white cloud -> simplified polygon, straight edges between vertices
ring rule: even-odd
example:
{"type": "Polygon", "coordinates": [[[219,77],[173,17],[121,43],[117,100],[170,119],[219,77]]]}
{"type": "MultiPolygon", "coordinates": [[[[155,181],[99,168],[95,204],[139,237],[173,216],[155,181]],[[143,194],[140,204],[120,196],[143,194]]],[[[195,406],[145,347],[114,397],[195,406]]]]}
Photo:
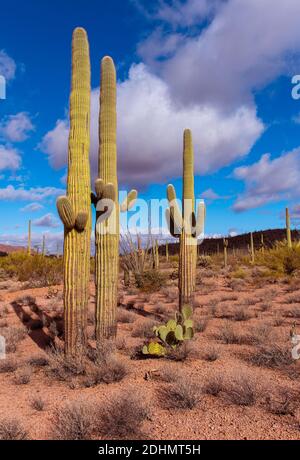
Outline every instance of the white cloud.
{"type": "MultiPolygon", "coordinates": [[[[62,253],[63,243],[63,232],[54,233],[47,231],[42,233],[44,234],[32,232],[31,238],[32,246],[33,248],[42,247],[43,234],[46,236],[46,247],[48,252],[56,253],[57,249],[62,253]]],[[[0,243],[8,245],[21,246],[27,247],[28,236],[27,232],[23,234],[0,234],[0,243]]]]}
{"type": "Polygon", "coordinates": [[[7,54],[4,50],[0,50],[0,75],[1,75],[5,77],[7,81],[14,79],[16,70],[16,64],[14,60],[10,57],[7,54]]]}
{"type": "MultiPolygon", "coordinates": [[[[298,0],[287,0],[283,2],[275,2],[271,0],[229,0],[220,4],[212,22],[195,37],[187,36],[172,58],[167,60],[161,59],[158,65],[159,71],[172,90],[172,94],[182,102],[192,104],[199,102],[217,105],[227,111],[242,104],[253,104],[253,90],[260,88],[278,76],[284,74],[291,75],[291,55],[299,64],[300,40],[300,30],[298,25],[300,13],[300,4],[298,0]]],[[[157,44],[157,48],[164,50],[163,44],[157,44]]],[[[144,54],[143,58],[148,59],[144,54]]]]}
{"type": "Polygon", "coordinates": [[[33,202],[20,209],[23,212],[36,212],[44,208],[44,206],[39,203],[33,202]]]}
{"type": "Polygon", "coordinates": [[[172,0],[172,2],[168,3],[164,1],[159,2],[159,7],[152,16],[156,19],[164,21],[174,26],[178,26],[182,27],[197,24],[207,18],[215,9],[217,5],[222,0],[188,0],[183,3],[178,0],[172,0]]]}
{"type": "Polygon", "coordinates": [[[201,193],[201,197],[205,199],[213,201],[221,198],[213,189],[210,188],[201,193]]]}
{"type": "Polygon", "coordinates": [[[21,112],[15,115],[11,115],[3,119],[0,123],[0,137],[1,137],[8,141],[15,142],[21,142],[27,139],[29,135],[29,133],[33,131],[34,127],[30,118],[29,114],[25,112],[21,112]]]}
{"type": "Polygon", "coordinates": [[[19,201],[41,201],[48,198],[52,198],[65,193],[65,190],[60,189],[53,187],[39,187],[26,189],[22,188],[16,188],[9,184],[6,188],[0,188],[0,200],[19,201]]]}
{"type": "Polygon", "coordinates": [[[16,170],[20,168],[21,164],[21,159],[20,152],[16,149],[8,145],[0,145],[0,171],[7,170],[16,170]]]}
{"type": "Polygon", "coordinates": [[[49,213],[33,221],[33,225],[39,227],[43,227],[56,228],[60,226],[60,222],[55,218],[53,214],[49,213]]]}
{"type": "MultiPolygon", "coordinates": [[[[195,151],[195,173],[205,173],[216,170],[246,155],[263,130],[263,124],[257,119],[255,110],[247,107],[241,107],[236,111],[226,115],[212,107],[196,106],[192,108],[178,107],[172,99],[165,81],[150,73],[143,64],[131,66],[128,79],[118,85],[118,157],[119,175],[121,182],[137,186],[146,185],[152,182],[163,182],[173,177],[181,175],[182,165],[182,144],[183,130],[188,126],[193,132],[195,151]]],[[[50,165],[57,168],[65,166],[67,162],[68,125],[66,120],[59,120],[54,129],[46,134],[39,147],[49,156],[50,165]]],[[[92,172],[97,173],[98,135],[99,91],[93,89],[91,103],[91,160],[92,172]]]]}
{"type": "Polygon", "coordinates": [[[238,212],[257,207],[272,202],[284,199],[298,197],[300,196],[300,147],[294,150],[283,154],[279,157],[272,160],[269,154],[264,154],[256,164],[241,167],[234,169],[234,178],[245,181],[245,192],[238,197],[233,207],[238,212]]]}

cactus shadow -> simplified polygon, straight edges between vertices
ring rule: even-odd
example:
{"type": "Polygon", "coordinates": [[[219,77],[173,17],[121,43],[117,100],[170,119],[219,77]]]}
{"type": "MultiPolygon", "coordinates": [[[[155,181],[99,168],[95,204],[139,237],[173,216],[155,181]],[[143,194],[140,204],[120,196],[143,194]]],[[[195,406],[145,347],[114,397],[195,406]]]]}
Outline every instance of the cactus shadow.
{"type": "Polygon", "coordinates": [[[30,312],[25,310],[24,306],[17,302],[18,301],[13,301],[11,304],[15,312],[19,319],[28,330],[28,335],[38,347],[44,350],[50,346],[54,344],[54,337],[48,332],[50,331],[45,331],[46,326],[48,328],[51,323],[55,323],[56,328],[58,332],[58,336],[62,335],[62,320],[59,318],[54,318],[49,315],[43,311],[34,303],[29,306],[30,312]],[[33,318],[33,314],[38,317],[33,318]]]}

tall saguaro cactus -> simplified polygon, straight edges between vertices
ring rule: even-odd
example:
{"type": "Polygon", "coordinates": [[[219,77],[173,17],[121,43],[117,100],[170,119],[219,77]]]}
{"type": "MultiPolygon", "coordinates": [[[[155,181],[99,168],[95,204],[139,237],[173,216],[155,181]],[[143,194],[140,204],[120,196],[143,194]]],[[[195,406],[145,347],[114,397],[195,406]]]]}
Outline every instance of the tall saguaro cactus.
{"type": "Polygon", "coordinates": [[[31,220],[29,220],[28,225],[28,243],[27,252],[30,257],[31,253],[31,220]]]}
{"type": "Polygon", "coordinates": [[[96,207],[96,218],[98,223],[104,210],[98,205],[104,198],[110,200],[113,206],[110,217],[99,226],[96,222],[95,236],[96,254],[95,258],[96,308],[96,338],[98,345],[101,341],[116,336],[116,323],[117,291],[119,268],[119,241],[120,237],[119,220],[119,211],[127,211],[135,201],[138,192],[132,190],[123,204],[119,207],[118,194],[117,161],[116,129],[117,125],[116,102],[116,73],[114,63],[110,56],[105,56],[101,62],[100,114],[99,119],[99,147],[98,178],[95,184],[95,194],[92,194],[92,201],[96,207]]]}
{"type": "Polygon", "coordinates": [[[286,209],[286,228],[287,240],[288,248],[292,248],[292,240],[291,236],[290,221],[289,209],[287,207],[286,209]]]}
{"type": "Polygon", "coordinates": [[[90,273],[90,244],[91,222],[90,199],[90,171],[89,158],[90,136],[90,70],[89,47],[87,35],[84,29],[76,28],[73,33],[72,48],[72,76],[70,102],[70,126],[68,154],[67,196],[58,197],[57,206],[59,215],[64,225],[64,318],[65,354],[75,356],[81,356],[85,350],[86,342],[86,329],[89,279],[90,273]]]}
{"type": "Polygon", "coordinates": [[[255,262],[255,256],[254,245],[253,234],[251,231],[250,236],[250,249],[251,263],[254,264],[255,262]]]}
{"type": "Polygon", "coordinates": [[[176,197],[176,193],[173,185],[168,185],[167,192],[170,207],[167,211],[167,221],[169,222],[171,234],[175,237],[179,236],[180,240],[179,271],[179,302],[180,310],[186,304],[191,304],[192,300],[192,296],[195,288],[197,251],[197,238],[204,232],[205,210],[203,199],[198,206],[197,216],[195,212],[194,177],[194,156],[191,131],[187,128],[184,132],[183,147],[183,194],[182,213],[179,208],[176,197]]]}

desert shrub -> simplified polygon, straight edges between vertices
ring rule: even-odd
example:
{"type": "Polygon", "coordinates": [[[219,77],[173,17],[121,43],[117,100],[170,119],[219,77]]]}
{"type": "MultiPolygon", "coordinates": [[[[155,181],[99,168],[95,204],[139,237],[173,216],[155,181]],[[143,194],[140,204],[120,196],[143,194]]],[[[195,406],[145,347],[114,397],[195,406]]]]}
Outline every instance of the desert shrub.
{"type": "Polygon", "coordinates": [[[293,361],[290,349],[282,347],[276,344],[273,344],[269,346],[260,346],[249,358],[250,362],[259,367],[277,368],[281,368],[290,365],[293,361]]]}
{"type": "Polygon", "coordinates": [[[16,351],[17,345],[20,341],[24,340],[27,335],[28,331],[25,327],[15,327],[11,326],[13,327],[7,327],[2,329],[1,331],[1,335],[3,335],[6,341],[6,352],[9,353],[13,353],[16,351]]]}
{"type": "Polygon", "coordinates": [[[284,303],[289,304],[295,304],[293,303],[297,304],[300,303],[300,297],[299,293],[294,293],[292,294],[291,294],[285,298],[284,303]]]}
{"type": "Polygon", "coordinates": [[[276,415],[294,415],[299,404],[299,398],[298,394],[293,391],[289,388],[281,386],[274,389],[269,390],[267,395],[265,399],[265,404],[268,411],[276,415]]]}
{"type": "Polygon", "coordinates": [[[199,267],[206,268],[211,267],[212,263],[212,260],[210,256],[206,256],[202,255],[198,257],[198,261],[197,262],[199,267]]]}
{"type": "Polygon", "coordinates": [[[45,403],[44,399],[40,396],[34,396],[30,401],[30,406],[35,410],[39,412],[43,411],[45,407],[45,403]]]}
{"type": "Polygon", "coordinates": [[[227,402],[237,405],[244,406],[251,406],[255,404],[257,397],[257,384],[255,379],[247,371],[239,371],[231,375],[229,379],[224,383],[222,390],[222,394],[227,402]]]}
{"type": "Polygon", "coordinates": [[[250,319],[251,318],[251,314],[247,311],[245,307],[239,307],[235,309],[233,315],[233,319],[236,321],[246,321],[250,319]]]}
{"type": "Polygon", "coordinates": [[[228,285],[232,290],[237,291],[239,292],[244,290],[246,286],[246,281],[240,278],[235,278],[237,279],[233,279],[228,282],[228,285]]]}
{"type": "Polygon", "coordinates": [[[135,321],[136,317],[133,313],[125,310],[121,308],[118,308],[117,313],[117,322],[122,323],[132,323],[135,321]]]}
{"type": "Polygon", "coordinates": [[[153,307],[153,310],[156,314],[165,315],[168,313],[168,309],[165,305],[161,304],[158,304],[153,307]]]}
{"type": "Polygon", "coordinates": [[[113,355],[112,355],[98,366],[94,366],[87,371],[87,376],[84,382],[84,386],[89,387],[94,386],[98,384],[103,383],[109,384],[121,381],[128,373],[128,367],[125,362],[113,355]]]}
{"type": "Polygon", "coordinates": [[[28,438],[28,434],[27,432],[20,422],[20,421],[14,418],[2,418],[4,419],[0,419],[0,440],[27,440],[28,438]]]}
{"type": "Polygon", "coordinates": [[[36,306],[36,298],[30,295],[23,295],[25,296],[21,296],[16,299],[15,302],[20,305],[28,306],[32,306],[32,307],[36,306]]]}
{"type": "Polygon", "coordinates": [[[48,353],[49,368],[48,366],[47,370],[47,374],[59,380],[64,381],[68,381],[70,378],[70,376],[74,376],[83,375],[86,373],[86,367],[85,362],[79,361],[74,358],[65,355],[63,350],[52,348],[48,353]]]}
{"type": "Polygon", "coordinates": [[[195,347],[193,343],[189,341],[185,341],[182,343],[174,349],[168,351],[167,356],[168,359],[180,362],[180,361],[184,361],[193,354],[194,357],[197,353],[195,347]]]}
{"type": "Polygon", "coordinates": [[[201,332],[201,333],[205,331],[207,327],[209,322],[208,318],[203,317],[205,318],[194,317],[194,328],[195,332],[201,332]]]}
{"type": "Polygon", "coordinates": [[[139,319],[134,323],[132,333],[132,337],[150,338],[154,336],[153,329],[153,328],[157,323],[153,320],[148,319],[148,320],[139,319]]]}
{"type": "Polygon", "coordinates": [[[266,311],[270,310],[272,306],[273,305],[269,302],[265,302],[261,304],[260,307],[261,311],[265,312],[266,311]]]}
{"type": "Polygon", "coordinates": [[[48,365],[49,363],[49,361],[47,357],[42,355],[35,355],[37,356],[33,356],[28,359],[28,364],[34,367],[44,367],[48,365]]]}
{"type": "Polygon", "coordinates": [[[29,256],[25,253],[19,252],[17,253],[13,253],[0,259],[0,267],[10,276],[15,276],[20,281],[30,281],[30,282],[40,286],[47,286],[60,283],[62,279],[63,267],[61,258],[51,258],[36,254],[29,256]]]}
{"type": "Polygon", "coordinates": [[[209,362],[213,362],[216,361],[219,357],[219,349],[213,346],[207,346],[203,351],[201,355],[201,357],[205,360],[209,362]]]}
{"type": "Polygon", "coordinates": [[[260,323],[248,329],[247,336],[249,340],[249,344],[255,345],[256,344],[263,344],[267,342],[272,332],[272,328],[270,324],[268,323],[260,323]]]}
{"type": "Polygon", "coordinates": [[[235,294],[226,294],[224,295],[220,298],[221,303],[222,302],[231,301],[236,301],[238,300],[238,296],[235,294]]]}
{"type": "Polygon", "coordinates": [[[15,372],[18,366],[17,361],[13,359],[6,359],[2,361],[0,361],[0,373],[10,373],[15,372]]]}
{"type": "Polygon", "coordinates": [[[240,344],[240,336],[234,328],[229,322],[226,322],[220,329],[218,337],[223,343],[228,344],[240,344]]]}
{"type": "Polygon", "coordinates": [[[179,376],[176,382],[169,384],[171,385],[160,387],[158,390],[158,398],[163,408],[172,409],[193,409],[197,404],[199,400],[201,391],[199,385],[197,384],[188,377],[179,376]]]}
{"type": "Polygon", "coordinates": [[[87,440],[91,438],[95,423],[95,419],[94,410],[91,404],[83,400],[77,400],[75,401],[70,401],[66,403],[61,407],[56,408],[53,415],[53,426],[51,436],[51,438],[58,440],[87,440]]]}
{"type": "Polygon", "coordinates": [[[203,385],[202,390],[205,393],[213,396],[217,396],[220,394],[223,389],[224,383],[224,379],[222,375],[220,374],[216,374],[218,375],[214,375],[207,379],[206,383],[203,385]]]}
{"type": "Polygon", "coordinates": [[[167,382],[168,383],[176,381],[181,373],[181,372],[176,365],[172,364],[173,365],[168,364],[166,365],[164,365],[164,367],[160,369],[160,378],[163,382],[167,382]]]}
{"type": "Polygon", "coordinates": [[[32,375],[32,371],[30,367],[29,366],[25,366],[27,367],[17,369],[14,376],[14,381],[16,385],[25,385],[29,383],[31,379],[32,375]]]}
{"type": "Polygon", "coordinates": [[[231,277],[237,279],[245,279],[247,275],[245,271],[241,268],[236,269],[235,271],[231,272],[231,277]]]}
{"type": "Polygon", "coordinates": [[[284,313],[283,315],[286,317],[295,318],[300,318],[300,308],[294,308],[285,312],[284,313]]]}
{"type": "Polygon", "coordinates": [[[281,325],[285,322],[284,321],[282,317],[278,315],[278,316],[275,317],[273,321],[273,325],[274,327],[278,327],[283,326],[281,325]]]}
{"type": "Polygon", "coordinates": [[[143,423],[149,416],[149,407],[143,394],[142,395],[136,387],[125,390],[122,389],[109,398],[109,400],[99,407],[97,411],[98,417],[97,417],[100,422],[99,427],[101,433],[117,439],[128,438],[132,439],[142,434],[142,427],[143,423]]]}
{"type": "Polygon", "coordinates": [[[294,243],[292,249],[288,248],[286,242],[277,242],[273,248],[264,251],[264,253],[257,253],[256,258],[256,263],[266,267],[270,270],[273,275],[290,275],[300,268],[300,248],[294,243]]]}
{"type": "Polygon", "coordinates": [[[166,282],[166,276],[159,271],[154,269],[152,270],[144,271],[143,273],[136,275],[136,283],[138,288],[143,292],[156,292],[160,290],[165,284],[166,282]]]}

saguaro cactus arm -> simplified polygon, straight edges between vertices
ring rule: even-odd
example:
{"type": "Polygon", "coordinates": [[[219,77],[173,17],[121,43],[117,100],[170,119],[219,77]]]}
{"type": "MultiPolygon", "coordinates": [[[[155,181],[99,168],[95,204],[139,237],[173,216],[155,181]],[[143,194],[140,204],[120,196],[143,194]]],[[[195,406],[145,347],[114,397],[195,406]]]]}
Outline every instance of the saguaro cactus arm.
{"type": "Polygon", "coordinates": [[[121,212],[125,212],[131,209],[133,206],[137,198],[138,194],[137,190],[133,189],[132,189],[124,200],[120,206],[120,210],[121,212]]]}

